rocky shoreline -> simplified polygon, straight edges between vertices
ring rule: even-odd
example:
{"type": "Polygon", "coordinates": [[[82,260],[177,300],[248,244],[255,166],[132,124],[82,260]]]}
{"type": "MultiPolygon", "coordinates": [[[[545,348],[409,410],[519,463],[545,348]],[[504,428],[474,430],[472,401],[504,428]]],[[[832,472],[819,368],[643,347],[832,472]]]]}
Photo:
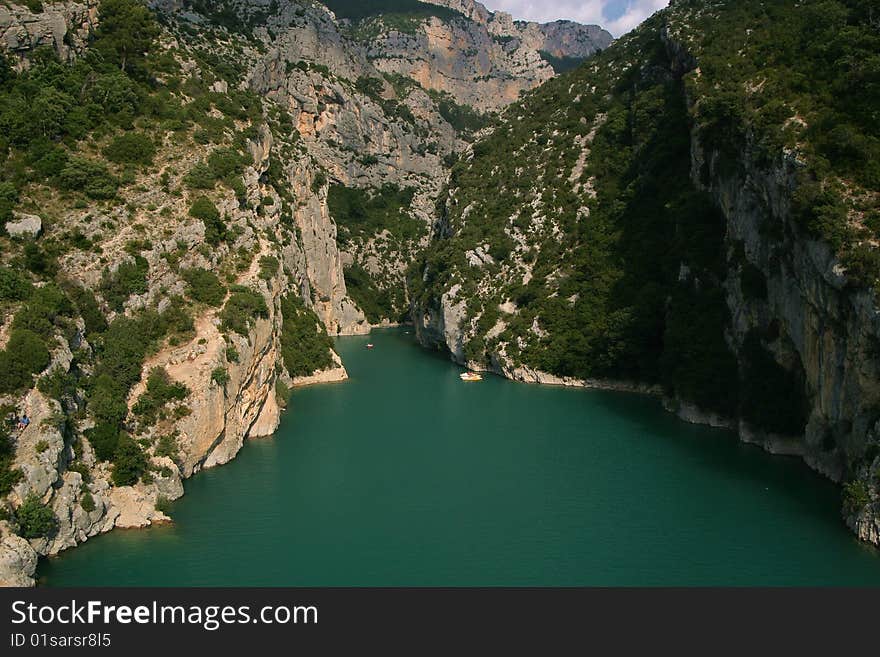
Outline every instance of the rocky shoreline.
{"type": "MultiPolygon", "coordinates": [[[[173,468],[174,475],[163,482],[150,484],[139,483],[134,486],[114,487],[104,484],[90,486],[93,498],[102,505],[86,516],[91,521],[86,530],[76,529],[83,524],[80,518],[73,518],[85,513],[77,503],[77,496],[84,487],[81,473],[68,471],[61,476],[64,485],[55,494],[53,507],[61,522],[58,532],[50,539],[26,539],[16,535],[8,521],[0,521],[0,586],[31,587],[35,585],[34,576],[40,557],[50,558],[95,536],[118,528],[133,529],[173,522],[173,518],[156,508],[159,497],[171,501],[185,495],[183,480],[197,474],[201,469],[225,464],[234,459],[246,440],[269,437],[274,434],[280,421],[281,408],[273,394],[267,397],[256,420],[238,437],[231,442],[237,447],[222,458],[204,459],[199,465],[180,471],[171,459],[162,458],[162,465],[173,468]],[[101,492],[109,496],[102,502],[101,492]]],[[[348,376],[340,358],[333,352],[336,367],[318,371],[309,376],[295,377],[289,381],[291,386],[302,387],[323,383],[344,381],[348,376]]],[[[47,467],[40,472],[48,480],[52,478],[47,467]]],[[[44,420],[43,414],[38,412],[36,419],[44,420]]]]}

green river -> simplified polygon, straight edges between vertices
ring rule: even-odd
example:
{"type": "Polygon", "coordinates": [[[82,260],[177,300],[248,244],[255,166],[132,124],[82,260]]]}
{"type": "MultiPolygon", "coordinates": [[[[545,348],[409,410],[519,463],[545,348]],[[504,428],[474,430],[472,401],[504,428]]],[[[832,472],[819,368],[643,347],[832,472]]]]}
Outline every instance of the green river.
{"type": "Polygon", "coordinates": [[[775,457],[740,442],[729,432],[688,425],[665,412],[656,399],[629,394],[517,384],[492,376],[477,384],[459,381],[460,367],[417,346],[408,330],[393,329],[336,341],[351,378],[348,382],[297,389],[275,437],[249,441],[231,464],[200,473],[186,482],[186,495],[172,505],[173,524],[142,530],[116,530],[45,562],[38,569],[39,584],[55,586],[94,585],[315,585],[880,585],[880,553],[858,542],[840,521],[838,489],[797,460],[775,457]]]}

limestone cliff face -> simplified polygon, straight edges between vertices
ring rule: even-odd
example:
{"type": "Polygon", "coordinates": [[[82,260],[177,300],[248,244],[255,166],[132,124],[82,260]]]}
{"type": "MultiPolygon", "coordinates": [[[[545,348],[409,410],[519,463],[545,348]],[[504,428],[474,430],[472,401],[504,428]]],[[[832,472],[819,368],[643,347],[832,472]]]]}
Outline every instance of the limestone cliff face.
{"type": "MultiPolygon", "coordinates": [[[[305,255],[308,279],[313,292],[315,309],[330,334],[348,335],[369,333],[369,326],[362,311],[347,297],[341,255],[336,242],[336,227],[327,208],[327,187],[324,183],[316,194],[304,194],[308,200],[296,210],[295,216],[305,255]]],[[[313,169],[303,168],[294,171],[292,177],[294,193],[309,190],[315,182],[313,169]]]]}
{"type": "MultiPolygon", "coordinates": [[[[811,238],[793,221],[791,207],[799,170],[805,165],[789,152],[768,164],[748,138],[744,148],[738,155],[739,167],[722,166],[720,154],[705,147],[697,130],[692,131],[692,182],[710,193],[727,220],[726,241],[730,251],[741,245],[746,260],[762,272],[767,282],[767,299],[746,298],[737,275],[727,277],[727,302],[732,318],[730,344],[738,356],[749,331],[777,334],[771,345],[775,360],[786,369],[803,372],[811,409],[803,440],[793,440],[760,431],[741,422],[739,435],[772,451],[800,455],[813,468],[834,480],[854,479],[870,482],[880,462],[872,453],[880,440],[877,410],[880,400],[880,368],[876,348],[880,335],[880,312],[871,291],[852,288],[841,264],[827,244],[811,238]],[[767,240],[768,230],[782,239],[767,240]]],[[[880,517],[873,510],[877,505],[869,504],[859,513],[847,515],[847,524],[864,540],[880,545],[880,517]]],[[[693,71],[698,64],[672,30],[663,34],[672,58],[681,71],[693,71]]]]}
{"type": "Polygon", "coordinates": [[[67,61],[83,51],[87,45],[90,35],[96,26],[99,0],[84,0],[80,2],[61,2],[45,3],[44,10],[40,13],[34,13],[25,7],[14,3],[0,5],[0,47],[19,59],[22,64],[26,55],[37,47],[47,46],[53,48],[63,61],[67,61]]]}
{"type": "Polygon", "coordinates": [[[314,307],[331,334],[355,334],[369,331],[369,323],[347,294],[343,269],[356,262],[388,288],[403,289],[403,273],[419,243],[389,246],[380,234],[340,246],[336,222],[326,202],[331,184],[373,190],[390,185],[415,191],[409,212],[427,227],[433,221],[433,203],[447,176],[443,159],[464,145],[454,130],[439,112],[436,102],[417,84],[396,90],[380,73],[364,45],[351,39],[321,4],[295,12],[284,7],[272,22],[274,36],[266,53],[253,64],[247,85],[290,113],[294,129],[290,136],[298,147],[298,155],[284,162],[286,182],[298,202],[294,214],[304,255],[314,307]],[[376,91],[370,91],[354,82],[372,79],[376,91]]]}
{"type": "Polygon", "coordinates": [[[517,99],[521,92],[538,86],[553,76],[553,71],[536,50],[515,47],[513,42],[506,43],[494,39],[484,26],[468,21],[447,23],[433,17],[424,23],[414,34],[391,32],[374,41],[369,48],[369,53],[377,68],[388,73],[397,73],[418,81],[423,87],[449,93],[459,102],[484,111],[497,109],[517,99]],[[472,57],[462,57],[463,52],[470,53],[472,57]]]}
{"type": "Polygon", "coordinates": [[[610,45],[613,39],[609,32],[596,25],[584,25],[566,20],[560,20],[542,24],[527,21],[515,20],[509,13],[500,11],[491,12],[483,5],[473,0],[421,0],[427,3],[445,7],[459,12],[477,23],[486,27],[490,34],[500,37],[520,40],[520,47],[538,51],[543,51],[557,57],[585,58],[610,45]]]}
{"type": "Polygon", "coordinates": [[[450,8],[462,14],[462,19],[442,20],[436,17],[422,21],[411,31],[384,29],[380,18],[369,30],[368,56],[378,70],[410,77],[426,88],[448,93],[458,102],[482,110],[497,110],[518,98],[520,94],[541,84],[555,75],[552,68],[542,57],[541,51],[557,57],[585,58],[606,47],[613,41],[611,35],[597,26],[585,26],[568,21],[560,21],[544,25],[514,20],[504,12],[489,13],[481,4],[467,0],[437,0],[429,3],[450,8]]]}

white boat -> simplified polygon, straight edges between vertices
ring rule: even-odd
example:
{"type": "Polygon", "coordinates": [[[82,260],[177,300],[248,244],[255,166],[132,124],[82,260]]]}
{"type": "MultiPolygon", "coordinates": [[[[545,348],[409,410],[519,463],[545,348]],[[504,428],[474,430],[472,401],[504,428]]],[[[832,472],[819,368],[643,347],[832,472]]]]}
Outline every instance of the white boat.
{"type": "Polygon", "coordinates": [[[480,374],[473,372],[464,372],[460,374],[460,379],[467,382],[480,381],[482,380],[482,376],[480,374]]]}

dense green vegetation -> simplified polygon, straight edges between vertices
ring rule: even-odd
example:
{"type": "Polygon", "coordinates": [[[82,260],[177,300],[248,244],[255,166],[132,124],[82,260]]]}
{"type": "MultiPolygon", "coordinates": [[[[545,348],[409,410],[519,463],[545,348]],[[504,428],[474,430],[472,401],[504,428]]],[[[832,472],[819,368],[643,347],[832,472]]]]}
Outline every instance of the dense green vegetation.
{"type": "Polygon", "coordinates": [[[120,434],[113,456],[113,468],[111,479],[115,486],[128,486],[136,484],[148,469],[148,460],[141,447],[128,434],[120,434]]]}
{"type": "Polygon", "coordinates": [[[468,105],[459,105],[450,94],[433,90],[428,90],[429,95],[436,101],[440,115],[464,138],[469,138],[476,132],[490,124],[490,118],[478,112],[468,105]]]}
{"type": "Polygon", "coordinates": [[[20,329],[11,332],[10,337],[5,349],[0,352],[0,393],[14,392],[24,388],[31,387],[33,383],[33,375],[43,371],[50,362],[50,355],[44,340],[36,334],[26,329],[20,329]]]}
{"type": "MultiPolygon", "coordinates": [[[[713,11],[702,12],[689,24],[690,40],[700,63],[701,75],[688,78],[692,93],[701,99],[695,111],[703,141],[723,154],[735,151],[751,141],[768,162],[779,160],[783,147],[797,147],[807,164],[802,170],[793,210],[802,227],[813,236],[823,239],[842,255],[856,285],[876,285],[880,276],[880,257],[866,244],[880,236],[880,199],[880,57],[880,33],[877,28],[877,6],[869,0],[814,0],[802,3],[746,1],[713,3],[713,11]]],[[[684,12],[702,3],[682,2],[675,10],[684,12]]]]}
{"type": "Polygon", "coordinates": [[[156,153],[156,146],[149,137],[141,133],[132,132],[120,135],[114,138],[104,150],[104,155],[110,161],[122,164],[136,164],[147,165],[151,164],[156,153]]]}
{"type": "Polygon", "coordinates": [[[211,381],[219,386],[223,387],[230,380],[230,376],[227,369],[221,366],[218,366],[212,370],[211,377],[211,381]]]}
{"type": "MultiPolygon", "coordinates": [[[[104,333],[95,337],[94,342],[98,357],[94,372],[88,384],[88,409],[95,420],[95,426],[85,433],[100,460],[112,461],[114,465],[114,481],[132,481],[132,477],[143,470],[145,459],[140,446],[129,437],[125,423],[128,414],[127,401],[129,391],[140,380],[142,364],[147,355],[157,348],[161,340],[167,336],[192,330],[192,320],[178,300],[172,303],[163,313],[147,310],[133,317],[119,316],[111,322],[104,333]]],[[[154,395],[148,390],[148,394],[163,400],[169,391],[154,383],[154,395]]],[[[175,387],[171,395],[176,398],[182,393],[175,387]]],[[[148,404],[146,400],[143,409],[147,410],[148,404]]]]}
{"type": "Polygon", "coordinates": [[[332,343],[314,311],[306,306],[298,295],[292,293],[285,296],[282,300],[281,310],[283,317],[281,340],[281,353],[285,368],[292,377],[312,375],[315,371],[330,368],[334,363],[330,353],[332,343]]]}
{"type": "Polygon", "coordinates": [[[584,58],[563,56],[564,57],[557,57],[546,51],[539,51],[541,58],[547,62],[553,69],[555,73],[560,74],[574,70],[584,62],[584,58]]]}
{"type": "Polygon", "coordinates": [[[133,0],[102,0],[100,7],[100,21],[92,47],[107,61],[118,65],[123,71],[130,70],[136,75],[145,75],[145,55],[152,48],[154,40],[160,35],[153,13],[144,5],[133,0]]]}
{"type": "Polygon", "coordinates": [[[6,279],[6,291],[0,291],[7,299],[16,299],[24,302],[15,315],[10,328],[9,340],[4,350],[0,350],[0,393],[17,392],[33,385],[33,376],[43,371],[50,362],[49,350],[55,345],[55,332],[61,330],[68,330],[76,309],[64,292],[54,284],[48,284],[36,289],[22,275],[10,273],[1,277],[6,279]]]}
{"type": "Polygon", "coordinates": [[[18,528],[18,534],[27,539],[33,539],[51,536],[57,528],[58,522],[51,509],[43,505],[39,497],[31,492],[16,511],[14,518],[18,528]]]}
{"type": "MultiPolygon", "coordinates": [[[[426,225],[410,211],[415,190],[390,184],[368,189],[347,187],[340,184],[331,184],[328,193],[328,208],[338,228],[337,239],[340,245],[355,251],[372,240],[371,251],[384,255],[390,260],[396,259],[409,260],[426,232],[426,225]]],[[[396,320],[407,311],[406,297],[401,287],[390,277],[381,273],[372,276],[356,262],[345,268],[344,275],[349,296],[357,303],[372,324],[384,318],[396,320]]]]}
{"type": "Polygon", "coordinates": [[[226,294],[226,289],[214,272],[203,268],[191,268],[180,271],[182,278],[187,282],[189,295],[196,301],[216,307],[220,306],[224,301],[226,294]]]}
{"type": "Polygon", "coordinates": [[[243,196],[243,184],[240,177],[245,166],[251,163],[249,156],[233,148],[223,147],[214,150],[205,161],[196,164],[186,177],[187,185],[194,189],[207,190],[215,189],[216,183],[221,182],[237,193],[239,197],[243,196]]]}
{"type": "MultiPolygon", "coordinates": [[[[119,182],[103,162],[76,154],[77,144],[94,131],[118,128],[130,130],[138,116],[161,121],[177,111],[169,96],[156,93],[148,73],[155,65],[149,58],[157,30],[152,14],[137,0],[109,0],[101,3],[100,14],[101,21],[91,48],[72,64],[62,64],[49,47],[33,54],[30,68],[20,73],[14,72],[6,58],[0,55],[0,197],[0,212],[7,215],[29,183],[52,184],[63,190],[83,194],[93,199],[110,199],[115,196],[119,182]]],[[[107,148],[107,157],[116,162],[147,163],[151,158],[150,147],[138,133],[116,137],[107,148]]]]}
{"type": "Polygon", "coordinates": [[[205,239],[208,244],[215,246],[226,239],[226,224],[222,219],[219,211],[213,202],[208,198],[204,196],[200,196],[195,199],[190,208],[189,215],[202,221],[205,227],[205,239]]]}
{"type": "Polygon", "coordinates": [[[64,289],[69,298],[72,300],[84,322],[86,335],[88,337],[97,334],[103,333],[107,327],[107,322],[102,312],[93,291],[67,281],[64,289]]]}
{"type": "Polygon", "coordinates": [[[115,272],[106,271],[102,279],[101,293],[111,308],[119,312],[123,310],[123,306],[130,296],[144,294],[148,289],[147,276],[149,268],[147,260],[139,255],[135,255],[132,261],[127,261],[120,264],[115,272]]]}
{"type": "Polygon", "coordinates": [[[339,229],[339,240],[342,245],[355,238],[368,238],[386,230],[395,238],[405,240],[419,239],[425,232],[424,224],[409,213],[409,209],[414,193],[413,188],[401,188],[389,183],[378,189],[366,189],[349,187],[339,184],[331,184],[328,193],[328,207],[339,229]]]}
{"type": "Polygon", "coordinates": [[[166,370],[160,367],[156,367],[151,370],[148,376],[146,390],[138,399],[132,409],[135,415],[150,425],[154,423],[157,417],[168,403],[186,399],[191,392],[184,384],[172,382],[166,370]]]}
{"type": "Polygon", "coordinates": [[[10,302],[23,301],[30,297],[33,292],[33,287],[29,279],[20,272],[8,267],[0,265],[0,305],[4,305],[10,302]]]}
{"type": "Polygon", "coordinates": [[[14,451],[14,444],[9,434],[10,424],[6,418],[11,411],[14,415],[14,410],[0,407],[2,414],[0,418],[0,497],[4,496],[9,493],[14,485],[21,479],[22,475],[20,470],[13,467],[14,451]]]}
{"type": "Polygon", "coordinates": [[[118,181],[109,171],[105,164],[77,156],[71,156],[57,175],[58,185],[61,189],[71,192],[81,191],[88,197],[95,200],[110,200],[116,195],[118,187],[118,181]]]}
{"type": "Polygon", "coordinates": [[[382,290],[378,288],[368,273],[359,264],[352,264],[344,269],[344,277],[348,294],[363,311],[368,321],[372,323],[378,323],[384,318],[395,319],[395,307],[401,307],[395,304],[390,290],[382,290]]]}
{"type": "Polygon", "coordinates": [[[268,317],[268,309],[264,297],[259,292],[243,286],[233,286],[230,290],[230,295],[220,314],[221,326],[224,331],[232,331],[241,335],[246,335],[252,319],[268,317]]]}

